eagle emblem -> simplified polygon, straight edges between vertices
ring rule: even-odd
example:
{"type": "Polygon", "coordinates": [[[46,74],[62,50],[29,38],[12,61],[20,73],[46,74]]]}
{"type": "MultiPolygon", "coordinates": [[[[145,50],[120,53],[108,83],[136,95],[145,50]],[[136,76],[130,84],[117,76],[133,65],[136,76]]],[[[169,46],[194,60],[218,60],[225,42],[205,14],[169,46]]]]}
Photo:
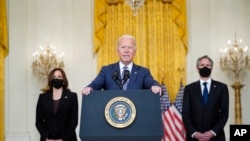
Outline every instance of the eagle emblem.
{"type": "Polygon", "coordinates": [[[125,105],[120,104],[118,105],[117,105],[114,107],[116,115],[118,120],[124,120],[125,118],[128,114],[126,113],[126,109],[127,109],[125,105]]]}

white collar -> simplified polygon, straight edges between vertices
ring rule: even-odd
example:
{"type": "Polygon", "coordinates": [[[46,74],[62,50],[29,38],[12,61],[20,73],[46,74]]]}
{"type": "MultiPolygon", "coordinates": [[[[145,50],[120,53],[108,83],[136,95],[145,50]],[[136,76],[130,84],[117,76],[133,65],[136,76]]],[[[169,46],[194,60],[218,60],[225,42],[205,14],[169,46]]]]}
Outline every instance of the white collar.
{"type": "Polygon", "coordinates": [[[212,80],[210,77],[209,79],[205,81],[201,79],[200,78],[200,83],[202,86],[204,82],[207,82],[208,85],[210,85],[212,80]]]}
{"type": "MultiPolygon", "coordinates": [[[[131,62],[131,63],[127,65],[129,71],[131,72],[133,64],[133,62],[131,62]]],[[[125,65],[120,61],[119,60],[119,65],[121,71],[125,65]]]]}

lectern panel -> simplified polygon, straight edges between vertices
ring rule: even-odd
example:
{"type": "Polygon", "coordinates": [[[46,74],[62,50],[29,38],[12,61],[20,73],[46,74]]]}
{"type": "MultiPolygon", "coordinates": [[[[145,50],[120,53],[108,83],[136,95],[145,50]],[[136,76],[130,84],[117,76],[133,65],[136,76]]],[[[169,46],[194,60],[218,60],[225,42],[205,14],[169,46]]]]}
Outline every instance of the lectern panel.
{"type": "Polygon", "coordinates": [[[85,96],[85,94],[82,99],[82,103],[80,123],[80,137],[82,141],[160,141],[162,137],[163,133],[163,127],[162,123],[160,103],[160,99],[159,95],[151,93],[151,90],[128,90],[124,91],[118,90],[107,90],[105,91],[94,91],[89,95],[85,96]],[[110,101],[117,97],[123,97],[128,99],[133,102],[136,110],[136,114],[134,119],[132,123],[128,126],[123,128],[121,127],[115,127],[110,124],[107,120],[105,116],[105,109],[110,101]]]}

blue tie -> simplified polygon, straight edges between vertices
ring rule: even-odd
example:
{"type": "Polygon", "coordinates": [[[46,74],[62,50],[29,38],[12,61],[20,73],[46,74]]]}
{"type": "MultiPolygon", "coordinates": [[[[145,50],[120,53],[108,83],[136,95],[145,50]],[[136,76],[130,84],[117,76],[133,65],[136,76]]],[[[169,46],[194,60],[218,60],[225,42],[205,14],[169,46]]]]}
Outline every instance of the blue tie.
{"type": "Polygon", "coordinates": [[[207,82],[205,82],[203,83],[204,87],[203,92],[203,97],[204,103],[206,106],[207,103],[208,95],[207,82]]]}

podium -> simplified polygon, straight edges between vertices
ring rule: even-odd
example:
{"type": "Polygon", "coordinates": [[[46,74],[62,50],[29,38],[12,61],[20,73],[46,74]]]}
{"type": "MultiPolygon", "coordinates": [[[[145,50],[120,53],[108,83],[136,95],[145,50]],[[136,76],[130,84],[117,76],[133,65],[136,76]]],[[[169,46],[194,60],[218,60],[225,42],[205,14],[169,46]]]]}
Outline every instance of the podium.
{"type": "MultiPolygon", "coordinates": [[[[79,136],[82,141],[161,141],[163,134],[162,115],[160,104],[160,96],[151,92],[151,90],[124,90],[126,91],[118,90],[107,90],[103,91],[92,91],[90,95],[83,95],[80,122],[80,131],[79,136]],[[108,123],[107,112],[108,112],[107,107],[112,107],[113,103],[109,104],[114,100],[111,99],[116,99],[117,97],[127,99],[133,103],[135,110],[135,116],[132,122],[125,127],[116,127],[116,122],[113,126],[112,121],[108,123]]],[[[129,113],[133,114],[133,110],[129,113]]]]}

